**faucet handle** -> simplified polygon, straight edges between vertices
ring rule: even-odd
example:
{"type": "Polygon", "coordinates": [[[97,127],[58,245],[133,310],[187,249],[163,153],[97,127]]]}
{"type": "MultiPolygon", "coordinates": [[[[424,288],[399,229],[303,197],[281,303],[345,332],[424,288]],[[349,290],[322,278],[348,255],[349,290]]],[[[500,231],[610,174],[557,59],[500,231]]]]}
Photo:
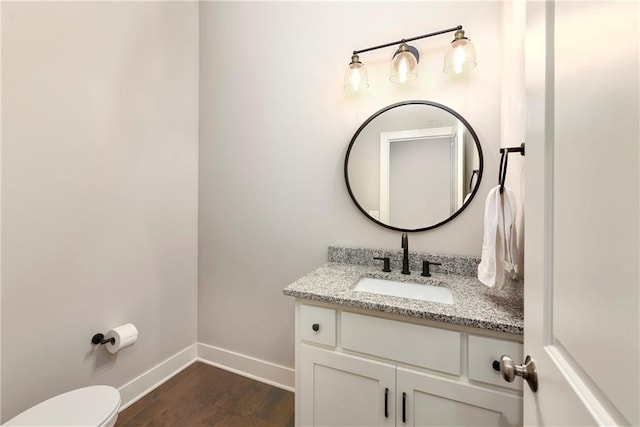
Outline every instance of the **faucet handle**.
{"type": "Polygon", "coordinates": [[[388,257],[373,257],[373,259],[378,260],[382,260],[383,262],[383,267],[382,271],[385,272],[389,272],[391,271],[390,266],[390,258],[388,257]]]}
{"type": "Polygon", "coordinates": [[[431,262],[427,260],[423,260],[423,270],[421,275],[427,277],[431,277],[430,269],[430,265],[437,265],[439,266],[443,264],[439,263],[431,262]]]}

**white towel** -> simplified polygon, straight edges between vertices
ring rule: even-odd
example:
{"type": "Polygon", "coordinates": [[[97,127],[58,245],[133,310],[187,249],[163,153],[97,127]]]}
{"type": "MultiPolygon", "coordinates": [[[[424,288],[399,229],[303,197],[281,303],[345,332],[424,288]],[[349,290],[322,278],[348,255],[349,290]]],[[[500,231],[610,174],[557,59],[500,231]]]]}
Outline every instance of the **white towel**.
{"type": "Polygon", "coordinates": [[[484,284],[490,287],[501,287],[505,281],[505,272],[510,274],[512,278],[517,278],[517,261],[518,257],[516,224],[515,224],[517,209],[515,195],[508,187],[504,187],[504,191],[501,195],[498,186],[489,191],[485,204],[485,213],[484,236],[482,250],[481,261],[478,267],[478,279],[484,284]]]}

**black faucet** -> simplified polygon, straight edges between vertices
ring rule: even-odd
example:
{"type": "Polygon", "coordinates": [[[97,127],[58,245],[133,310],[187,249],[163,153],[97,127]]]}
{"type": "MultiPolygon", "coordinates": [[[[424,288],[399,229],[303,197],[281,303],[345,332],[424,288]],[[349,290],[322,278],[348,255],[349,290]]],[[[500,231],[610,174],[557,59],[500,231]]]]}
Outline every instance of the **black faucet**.
{"type": "Polygon", "coordinates": [[[403,254],[402,269],[401,273],[406,275],[410,274],[409,267],[409,262],[408,241],[408,237],[406,233],[402,234],[401,242],[401,246],[403,250],[403,254]]]}

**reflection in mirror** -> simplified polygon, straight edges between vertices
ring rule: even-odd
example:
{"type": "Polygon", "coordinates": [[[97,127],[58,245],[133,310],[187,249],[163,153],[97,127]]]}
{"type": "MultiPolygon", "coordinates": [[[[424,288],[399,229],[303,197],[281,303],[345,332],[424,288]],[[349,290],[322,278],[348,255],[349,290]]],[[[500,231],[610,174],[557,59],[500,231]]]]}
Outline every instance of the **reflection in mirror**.
{"type": "Polygon", "coordinates": [[[349,192],[356,205],[368,218],[385,227],[403,231],[422,231],[442,225],[457,216],[469,203],[478,188],[482,174],[482,152],[477,136],[466,120],[456,112],[442,105],[426,101],[406,101],[386,107],[373,115],[363,123],[352,138],[345,160],[345,178],[349,192]]]}

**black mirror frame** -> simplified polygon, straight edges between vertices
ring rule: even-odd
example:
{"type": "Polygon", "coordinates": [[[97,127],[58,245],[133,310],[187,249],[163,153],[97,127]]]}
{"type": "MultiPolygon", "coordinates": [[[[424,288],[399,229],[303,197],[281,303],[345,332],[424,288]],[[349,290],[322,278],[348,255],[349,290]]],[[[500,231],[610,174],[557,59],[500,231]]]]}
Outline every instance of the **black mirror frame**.
{"type": "Polygon", "coordinates": [[[344,176],[348,192],[352,200],[356,206],[368,219],[381,226],[392,230],[406,232],[418,232],[433,229],[443,225],[449,222],[455,218],[468,206],[475,196],[479,188],[483,173],[483,154],[479,139],[473,128],[470,125],[460,114],[450,108],[435,102],[420,100],[410,100],[392,104],[381,109],[368,118],[356,131],[350,142],[346,153],[344,167],[344,176]],[[432,106],[448,112],[454,116],[463,123],[473,138],[478,151],[479,161],[479,169],[475,185],[470,196],[459,209],[446,219],[433,225],[427,227],[412,229],[401,228],[383,223],[370,216],[358,202],[351,188],[348,175],[348,167],[349,157],[353,146],[357,138],[361,132],[371,121],[385,112],[398,107],[407,105],[423,105],[432,106]]]}

